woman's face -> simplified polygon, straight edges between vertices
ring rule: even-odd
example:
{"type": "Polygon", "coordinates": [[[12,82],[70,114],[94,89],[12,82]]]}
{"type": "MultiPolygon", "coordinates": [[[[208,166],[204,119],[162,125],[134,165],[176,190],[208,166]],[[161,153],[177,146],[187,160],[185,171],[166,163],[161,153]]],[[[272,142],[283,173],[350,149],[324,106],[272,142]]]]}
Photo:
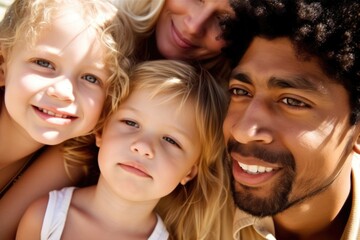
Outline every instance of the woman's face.
{"type": "Polygon", "coordinates": [[[202,60],[211,58],[220,54],[226,43],[221,37],[222,29],[220,23],[227,18],[234,18],[235,14],[229,4],[228,0],[165,0],[164,6],[159,18],[156,28],[156,38],[158,50],[162,56],[168,59],[193,60],[202,60]]]}

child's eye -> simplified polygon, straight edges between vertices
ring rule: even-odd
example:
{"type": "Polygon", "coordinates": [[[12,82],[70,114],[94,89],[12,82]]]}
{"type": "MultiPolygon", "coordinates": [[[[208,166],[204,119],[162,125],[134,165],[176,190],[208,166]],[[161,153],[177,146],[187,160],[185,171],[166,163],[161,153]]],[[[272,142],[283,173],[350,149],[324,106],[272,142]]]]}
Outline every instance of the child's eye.
{"type": "Polygon", "coordinates": [[[100,81],[99,80],[96,76],[90,74],[82,76],[82,80],[83,79],[91,83],[98,84],[100,84],[100,81]]]}
{"type": "Polygon", "coordinates": [[[46,68],[55,69],[53,65],[48,61],[43,59],[38,59],[34,60],[34,62],[35,63],[40,66],[46,68]]]}
{"type": "Polygon", "coordinates": [[[122,122],[129,126],[139,128],[139,126],[136,122],[129,120],[123,120],[120,122],[122,122]]]}
{"type": "Polygon", "coordinates": [[[169,137],[165,136],[164,138],[163,136],[163,139],[173,145],[178,146],[176,147],[180,148],[180,146],[176,141],[169,137]]]}

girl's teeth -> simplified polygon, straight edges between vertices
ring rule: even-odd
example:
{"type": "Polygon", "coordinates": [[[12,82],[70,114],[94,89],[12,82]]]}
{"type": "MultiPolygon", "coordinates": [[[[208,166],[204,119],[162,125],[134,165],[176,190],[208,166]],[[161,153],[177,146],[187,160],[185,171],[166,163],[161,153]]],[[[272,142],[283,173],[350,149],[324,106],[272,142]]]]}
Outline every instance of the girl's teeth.
{"type": "Polygon", "coordinates": [[[46,114],[51,115],[49,116],[53,116],[59,118],[68,118],[68,117],[67,115],[57,114],[51,111],[45,109],[39,108],[39,110],[46,114]]]}
{"type": "Polygon", "coordinates": [[[239,166],[246,172],[252,174],[258,174],[262,173],[269,172],[273,171],[273,168],[266,167],[262,166],[254,165],[249,165],[238,162],[239,166]]]}

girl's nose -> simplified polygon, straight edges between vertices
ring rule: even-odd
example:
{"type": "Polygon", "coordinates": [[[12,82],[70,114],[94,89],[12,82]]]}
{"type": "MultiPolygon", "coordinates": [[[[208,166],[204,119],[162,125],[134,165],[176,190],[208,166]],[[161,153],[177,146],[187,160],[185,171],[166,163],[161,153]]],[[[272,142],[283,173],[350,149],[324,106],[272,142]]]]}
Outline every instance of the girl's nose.
{"type": "Polygon", "coordinates": [[[59,81],[58,81],[50,86],[48,87],[47,92],[48,95],[59,99],[64,101],[68,101],[71,102],[75,100],[74,92],[73,89],[73,85],[70,79],[64,79],[59,81]]]}

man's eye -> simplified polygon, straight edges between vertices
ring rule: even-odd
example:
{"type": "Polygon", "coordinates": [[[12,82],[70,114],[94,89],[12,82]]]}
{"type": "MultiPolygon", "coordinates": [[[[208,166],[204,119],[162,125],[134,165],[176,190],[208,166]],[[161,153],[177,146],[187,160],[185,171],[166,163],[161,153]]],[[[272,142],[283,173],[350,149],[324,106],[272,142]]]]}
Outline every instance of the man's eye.
{"type": "Polygon", "coordinates": [[[172,144],[180,148],[179,144],[174,140],[172,138],[168,137],[164,136],[166,137],[163,137],[163,139],[171,144],[172,144]]]}
{"type": "Polygon", "coordinates": [[[48,61],[43,59],[38,59],[34,61],[36,64],[42,67],[46,68],[55,69],[53,65],[48,61]]]}
{"type": "Polygon", "coordinates": [[[281,101],[287,105],[291,106],[292,107],[306,108],[310,106],[302,101],[292,98],[283,98],[281,101]]]}
{"type": "Polygon", "coordinates": [[[99,84],[100,82],[98,78],[96,76],[92,75],[86,75],[82,76],[82,78],[83,79],[91,83],[99,84]]]}
{"type": "Polygon", "coordinates": [[[229,92],[231,95],[240,96],[246,96],[250,95],[249,92],[241,88],[231,88],[230,87],[229,92]]]}

